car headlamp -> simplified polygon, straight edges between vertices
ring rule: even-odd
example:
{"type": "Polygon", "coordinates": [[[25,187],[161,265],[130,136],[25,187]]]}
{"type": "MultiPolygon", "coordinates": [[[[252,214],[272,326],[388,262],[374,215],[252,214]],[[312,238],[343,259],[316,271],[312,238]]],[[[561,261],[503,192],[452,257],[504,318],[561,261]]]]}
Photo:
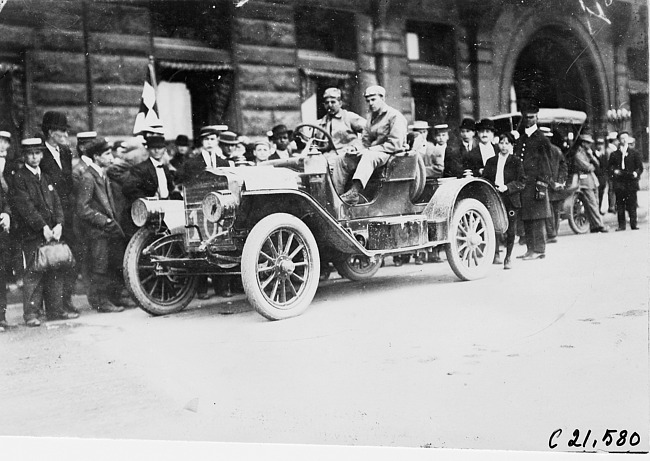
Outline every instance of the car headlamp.
{"type": "Polygon", "coordinates": [[[142,199],[138,199],[131,205],[131,217],[134,223],[137,227],[141,227],[145,225],[148,221],[150,214],[146,202],[142,199]]]}
{"type": "Polygon", "coordinates": [[[236,204],[234,197],[230,191],[218,191],[209,193],[202,199],[202,209],[204,217],[207,221],[214,223],[226,219],[232,218],[234,215],[236,204]]]}

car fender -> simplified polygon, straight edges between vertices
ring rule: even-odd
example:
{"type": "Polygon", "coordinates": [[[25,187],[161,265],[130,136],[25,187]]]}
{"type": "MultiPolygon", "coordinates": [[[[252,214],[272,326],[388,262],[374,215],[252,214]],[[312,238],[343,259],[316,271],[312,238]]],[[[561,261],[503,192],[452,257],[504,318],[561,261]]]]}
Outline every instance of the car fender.
{"type": "Polygon", "coordinates": [[[300,190],[283,189],[269,190],[261,190],[243,191],[240,205],[248,211],[244,212],[240,216],[246,216],[246,221],[236,221],[235,226],[239,228],[246,228],[250,229],[262,218],[273,213],[288,213],[294,215],[303,220],[314,234],[317,240],[346,254],[363,254],[370,257],[377,252],[367,250],[325,209],[310,195],[300,190]]]}
{"type": "Polygon", "coordinates": [[[423,212],[428,222],[441,224],[442,235],[437,236],[439,240],[448,240],[447,232],[450,226],[454,208],[459,201],[466,198],[474,198],[484,204],[490,213],[497,233],[504,233],[508,227],[508,219],[506,210],[499,194],[490,183],[483,179],[470,177],[470,178],[442,180],[423,212]]]}

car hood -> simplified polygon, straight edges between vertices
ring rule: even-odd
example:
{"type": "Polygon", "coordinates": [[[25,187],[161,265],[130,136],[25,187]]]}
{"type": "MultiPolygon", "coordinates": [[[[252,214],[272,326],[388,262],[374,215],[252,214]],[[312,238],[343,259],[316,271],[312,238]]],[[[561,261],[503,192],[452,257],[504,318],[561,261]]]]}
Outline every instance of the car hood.
{"type": "Polygon", "coordinates": [[[299,175],[297,172],[284,168],[277,168],[269,166],[241,166],[239,167],[232,167],[218,168],[205,170],[212,174],[223,177],[228,180],[228,188],[237,196],[241,190],[253,191],[260,190],[291,189],[298,189],[298,185],[300,181],[299,175]]]}

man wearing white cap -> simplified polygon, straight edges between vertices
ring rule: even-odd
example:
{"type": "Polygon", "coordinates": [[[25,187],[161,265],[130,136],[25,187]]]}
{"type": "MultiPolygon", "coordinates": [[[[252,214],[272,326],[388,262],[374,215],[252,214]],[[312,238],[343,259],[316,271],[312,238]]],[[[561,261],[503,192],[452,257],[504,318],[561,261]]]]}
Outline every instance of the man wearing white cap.
{"type": "Polygon", "coordinates": [[[385,101],[385,89],[380,86],[369,86],[363,94],[369,107],[371,114],[363,133],[362,142],[364,149],[358,152],[349,152],[345,155],[338,158],[333,169],[334,184],[346,184],[350,175],[354,172],[352,179],[352,187],[340,197],[348,205],[356,205],[359,201],[359,194],[365,187],[370,177],[376,168],[387,163],[392,155],[406,148],[407,122],[405,117],[397,110],[387,105],[385,101]]]}
{"type": "MultiPolygon", "coordinates": [[[[340,155],[346,154],[348,150],[356,151],[362,149],[362,142],[360,137],[366,124],[366,120],[362,117],[355,113],[342,108],[342,101],[341,90],[337,88],[327,88],[323,95],[324,102],[323,104],[326,111],[326,115],[318,121],[318,125],[326,131],[332,138],[336,152],[340,155]]],[[[333,151],[323,153],[329,159],[333,156],[332,161],[336,158],[333,151]]],[[[345,185],[336,191],[341,194],[345,185]]]]}

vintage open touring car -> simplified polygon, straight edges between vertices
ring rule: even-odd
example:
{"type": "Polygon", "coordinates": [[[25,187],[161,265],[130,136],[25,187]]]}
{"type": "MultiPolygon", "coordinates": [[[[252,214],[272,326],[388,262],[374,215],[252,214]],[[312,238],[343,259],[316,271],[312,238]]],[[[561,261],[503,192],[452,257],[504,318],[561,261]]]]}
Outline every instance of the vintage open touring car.
{"type": "Polygon", "coordinates": [[[195,296],[198,276],[240,274],[247,300],[262,315],[273,321],[301,314],[311,303],[319,283],[321,261],[331,261],[342,276],[354,281],[366,279],[376,273],[384,256],[416,251],[434,247],[444,247],[451,268],[461,280],[471,280],[485,276],[492,263],[496,246],[495,232],[503,232],[507,227],[507,214],[498,193],[487,181],[477,178],[435,180],[426,178],[422,158],[409,152],[394,155],[387,165],[377,170],[366,188],[364,202],[351,207],[341,201],[333,186],[327,161],[320,151],[333,146],[330,136],[315,125],[302,124],[294,132],[307,146],[304,155],[286,160],[273,160],[268,165],[209,169],[183,188],[184,201],[139,199],[132,206],[132,219],[140,228],[130,241],[124,259],[124,274],[127,286],[141,307],[152,315],[170,314],[184,309],[195,296]]]}

